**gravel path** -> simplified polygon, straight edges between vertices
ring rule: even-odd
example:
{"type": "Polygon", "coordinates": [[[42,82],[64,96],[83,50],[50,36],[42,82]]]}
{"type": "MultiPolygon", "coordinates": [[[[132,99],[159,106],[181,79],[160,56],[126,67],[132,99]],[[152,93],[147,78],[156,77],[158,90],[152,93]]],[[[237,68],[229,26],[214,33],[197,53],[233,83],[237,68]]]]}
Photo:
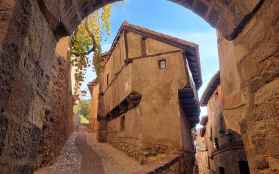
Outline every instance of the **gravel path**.
{"type": "Polygon", "coordinates": [[[82,156],[79,150],[75,144],[76,144],[75,140],[78,135],[78,133],[76,132],[72,134],[67,141],[62,151],[60,156],[57,158],[57,162],[53,165],[52,166],[41,169],[35,172],[34,174],[80,174],[80,169],[82,156]]]}
{"type": "Polygon", "coordinates": [[[82,155],[82,158],[80,172],[82,174],[105,174],[103,163],[102,159],[101,158],[96,152],[92,150],[91,146],[89,146],[87,142],[87,138],[85,134],[81,134],[77,137],[76,142],[76,144],[80,151],[82,155]]]}
{"type": "Polygon", "coordinates": [[[132,174],[142,169],[142,166],[136,161],[126,155],[122,152],[114,148],[110,145],[105,143],[98,143],[96,140],[96,135],[93,133],[87,133],[86,129],[80,129],[79,131],[72,134],[66,143],[62,151],[60,156],[57,158],[57,162],[53,165],[39,170],[34,173],[37,174],[132,174]]]}

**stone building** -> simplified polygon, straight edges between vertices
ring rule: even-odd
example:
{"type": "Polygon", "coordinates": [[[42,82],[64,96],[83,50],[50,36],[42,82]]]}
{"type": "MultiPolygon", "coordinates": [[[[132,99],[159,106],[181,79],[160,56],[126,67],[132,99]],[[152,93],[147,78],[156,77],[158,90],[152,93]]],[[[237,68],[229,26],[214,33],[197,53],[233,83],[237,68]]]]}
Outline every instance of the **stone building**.
{"type": "Polygon", "coordinates": [[[99,98],[99,84],[96,79],[94,80],[88,84],[88,87],[90,92],[91,98],[90,113],[89,118],[88,118],[90,123],[89,124],[89,128],[93,131],[97,131],[99,127],[97,119],[98,104],[99,98]]]}
{"type": "Polygon", "coordinates": [[[185,152],[187,158],[192,162],[194,152],[191,134],[191,128],[198,122],[199,110],[197,91],[201,85],[201,76],[198,47],[197,45],[183,40],[159,33],[137,26],[129,24],[126,21],[121,27],[114,41],[110,50],[105,56],[105,62],[104,69],[100,78],[102,104],[100,100],[103,111],[99,112],[98,119],[101,122],[102,140],[106,140],[116,147],[124,151],[129,155],[142,162],[145,163],[154,158],[158,159],[166,153],[171,154],[175,152],[185,152]]]}
{"type": "MultiPolygon", "coordinates": [[[[242,135],[251,173],[256,174],[279,174],[279,148],[278,107],[279,69],[278,52],[279,44],[278,0],[170,0],[200,15],[204,20],[218,31],[218,45],[220,65],[220,74],[222,81],[222,88],[224,95],[224,119],[226,127],[242,135]]],[[[38,156],[34,151],[38,145],[42,129],[40,118],[46,118],[49,112],[47,111],[49,86],[53,81],[51,77],[52,65],[58,64],[55,53],[55,49],[59,40],[65,36],[70,36],[84,18],[97,9],[109,3],[113,3],[117,0],[98,1],[94,0],[58,0],[42,0],[38,1],[28,0],[0,0],[0,7],[1,12],[0,17],[0,99],[0,170],[3,174],[24,173],[31,173],[38,156]]],[[[182,14],[181,19],[185,19],[182,14]]]]}
{"type": "Polygon", "coordinates": [[[208,117],[202,118],[201,125],[205,126],[201,130],[201,137],[203,137],[206,144],[207,153],[208,157],[208,168],[211,173],[224,174],[249,174],[249,166],[247,161],[245,152],[242,140],[240,134],[228,128],[224,121],[223,110],[223,94],[222,85],[220,85],[220,74],[218,71],[211,80],[201,98],[201,106],[207,106],[208,112],[208,117]]]}
{"type": "MultiPolygon", "coordinates": [[[[195,147],[195,153],[196,151],[195,158],[195,173],[193,174],[208,174],[210,173],[209,166],[208,150],[206,140],[204,136],[205,132],[205,127],[203,127],[198,129],[196,130],[198,131],[193,132],[193,136],[195,147]]],[[[203,125],[208,121],[208,117],[206,116],[205,116],[201,118],[200,124],[203,125]]]]}

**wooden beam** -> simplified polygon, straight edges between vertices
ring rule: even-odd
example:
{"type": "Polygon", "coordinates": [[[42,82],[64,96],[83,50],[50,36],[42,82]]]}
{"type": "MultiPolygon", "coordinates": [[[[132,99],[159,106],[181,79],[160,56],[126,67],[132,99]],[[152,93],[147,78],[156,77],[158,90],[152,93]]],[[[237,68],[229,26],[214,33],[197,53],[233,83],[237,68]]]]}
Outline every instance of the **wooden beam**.
{"type": "Polygon", "coordinates": [[[142,96],[140,93],[134,91],[132,92],[114,108],[108,113],[106,114],[105,119],[108,121],[112,120],[120,116],[125,113],[134,108],[140,103],[142,96]]]}
{"type": "Polygon", "coordinates": [[[189,87],[187,87],[180,90],[179,89],[179,93],[180,105],[183,110],[186,117],[191,123],[191,126],[194,127],[196,123],[197,124],[199,120],[200,108],[198,99],[195,97],[193,89],[189,87]]]}
{"type": "Polygon", "coordinates": [[[131,57],[130,59],[134,60],[139,59],[146,58],[155,57],[163,55],[176,53],[183,52],[180,50],[176,50],[172,51],[169,51],[155,54],[143,56],[131,57]]]}
{"type": "Polygon", "coordinates": [[[127,31],[124,31],[124,38],[125,52],[125,60],[129,59],[129,54],[128,56],[129,52],[128,39],[127,35],[127,31]]]}
{"type": "Polygon", "coordinates": [[[146,37],[142,37],[141,42],[141,54],[144,58],[147,54],[146,51],[146,37]]]}

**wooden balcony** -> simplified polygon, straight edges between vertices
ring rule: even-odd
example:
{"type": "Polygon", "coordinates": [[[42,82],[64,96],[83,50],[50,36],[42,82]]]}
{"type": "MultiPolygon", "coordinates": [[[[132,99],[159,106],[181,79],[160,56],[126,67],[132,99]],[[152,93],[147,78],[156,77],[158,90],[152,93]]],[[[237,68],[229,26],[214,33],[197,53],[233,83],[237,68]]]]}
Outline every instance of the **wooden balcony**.
{"type": "Polygon", "coordinates": [[[142,96],[140,93],[134,91],[132,92],[114,108],[104,116],[102,117],[99,116],[98,119],[99,121],[102,120],[110,121],[118,117],[132,109],[136,107],[140,103],[142,96]]]}

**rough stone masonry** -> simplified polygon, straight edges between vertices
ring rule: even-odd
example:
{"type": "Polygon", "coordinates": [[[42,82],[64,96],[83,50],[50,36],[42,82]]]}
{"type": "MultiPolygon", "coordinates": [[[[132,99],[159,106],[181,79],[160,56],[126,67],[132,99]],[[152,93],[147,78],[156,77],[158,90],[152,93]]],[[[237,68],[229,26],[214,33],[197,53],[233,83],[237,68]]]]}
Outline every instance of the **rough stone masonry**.
{"type": "MultiPolygon", "coordinates": [[[[114,2],[114,0],[19,0],[0,0],[0,7],[0,133],[0,170],[3,174],[24,173],[31,173],[38,159],[38,151],[45,119],[51,106],[49,106],[51,86],[56,84],[52,74],[53,68],[58,63],[55,54],[56,43],[62,36],[69,35],[83,18],[96,9],[107,3],[114,2]]],[[[224,118],[226,123],[233,130],[240,133],[243,138],[251,173],[267,173],[274,174],[279,172],[279,143],[278,104],[279,46],[279,4],[277,0],[175,0],[174,1],[192,10],[203,18],[219,31],[219,43],[221,84],[224,90],[224,118]]]]}
{"type": "Polygon", "coordinates": [[[39,159],[40,156],[46,157],[46,152],[50,152],[56,154],[56,148],[63,146],[65,138],[70,130],[70,124],[67,129],[66,119],[68,112],[67,107],[71,108],[69,88],[68,84],[69,78],[68,74],[69,66],[66,60],[62,56],[55,53],[55,49],[57,40],[41,12],[36,1],[13,1],[5,0],[0,2],[0,9],[1,13],[0,22],[1,27],[0,38],[1,45],[0,48],[0,109],[0,135],[0,168],[1,174],[22,173],[31,173],[34,167],[38,165],[49,158],[39,159]],[[50,131],[54,131],[51,136],[50,131]],[[57,123],[59,119],[61,123],[57,123]]]}

